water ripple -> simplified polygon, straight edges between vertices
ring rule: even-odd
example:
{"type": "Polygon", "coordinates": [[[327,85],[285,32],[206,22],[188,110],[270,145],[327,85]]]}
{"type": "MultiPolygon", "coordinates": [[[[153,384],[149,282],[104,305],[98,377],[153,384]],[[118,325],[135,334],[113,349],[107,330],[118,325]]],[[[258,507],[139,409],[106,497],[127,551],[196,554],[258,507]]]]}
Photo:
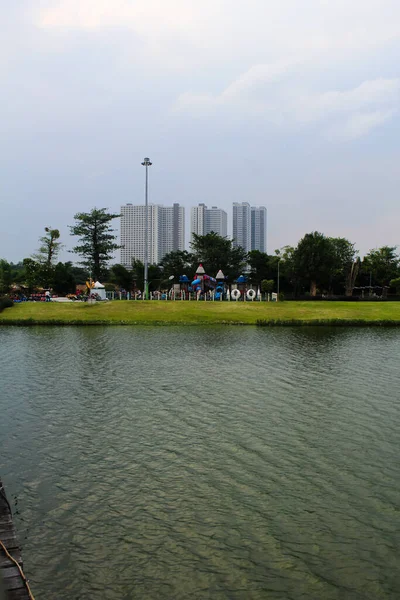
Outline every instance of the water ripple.
{"type": "Polygon", "coordinates": [[[395,600],[399,589],[400,475],[397,456],[400,439],[399,334],[392,330],[315,328],[258,330],[250,328],[98,328],[7,328],[0,331],[0,469],[13,503],[17,502],[17,525],[22,541],[26,568],[37,597],[72,599],[220,599],[395,600]]]}

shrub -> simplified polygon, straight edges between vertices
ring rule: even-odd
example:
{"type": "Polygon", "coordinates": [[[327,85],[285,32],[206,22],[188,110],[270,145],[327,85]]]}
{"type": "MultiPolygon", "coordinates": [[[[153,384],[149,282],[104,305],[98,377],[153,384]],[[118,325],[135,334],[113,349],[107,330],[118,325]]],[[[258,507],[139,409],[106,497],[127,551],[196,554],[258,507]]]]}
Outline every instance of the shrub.
{"type": "Polygon", "coordinates": [[[9,308],[12,307],[14,303],[13,302],[9,297],[0,297],[0,314],[5,308],[9,308]]]}
{"type": "Polygon", "coordinates": [[[400,277],[393,279],[390,282],[390,286],[396,289],[396,294],[400,294],[400,277]]]}

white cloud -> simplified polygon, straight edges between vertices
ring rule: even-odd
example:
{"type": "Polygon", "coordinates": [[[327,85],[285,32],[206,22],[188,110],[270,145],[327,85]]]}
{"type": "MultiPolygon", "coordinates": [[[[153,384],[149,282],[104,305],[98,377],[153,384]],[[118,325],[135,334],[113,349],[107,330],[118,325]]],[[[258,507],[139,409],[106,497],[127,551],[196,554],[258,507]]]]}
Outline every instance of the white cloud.
{"type": "Polygon", "coordinates": [[[190,43],[198,58],[205,60],[245,56],[254,63],[257,55],[262,61],[299,52],[345,51],[369,48],[400,37],[400,6],[397,0],[313,0],[246,0],[203,0],[199,1],[175,0],[48,0],[47,6],[37,10],[36,23],[43,28],[53,29],[73,28],[91,31],[114,27],[126,28],[146,37],[149,44],[179,35],[190,43]]]}
{"type": "Polygon", "coordinates": [[[346,140],[350,140],[358,138],[368,134],[372,130],[379,126],[384,124],[394,116],[395,112],[394,110],[389,110],[383,111],[377,110],[371,112],[357,113],[352,115],[342,124],[336,127],[332,127],[328,132],[328,135],[333,139],[346,140]]]}
{"type": "Polygon", "coordinates": [[[178,29],[189,25],[195,15],[193,9],[183,0],[171,0],[167,3],[162,0],[151,0],[137,2],[128,0],[64,0],[56,2],[52,2],[53,6],[39,12],[38,22],[41,27],[50,28],[73,28],[90,30],[111,27],[125,27],[144,32],[149,30],[156,31],[160,29],[178,29]]]}
{"type": "Polygon", "coordinates": [[[390,106],[395,105],[399,102],[400,82],[399,78],[387,79],[380,78],[378,79],[365,81],[355,88],[348,90],[339,90],[317,93],[312,92],[299,95],[294,112],[294,118],[299,121],[308,122],[320,120],[328,117],[333,114],[356,111],[368,106],[390,106]]]}
{"type": "Polygon", "coordinates": [[[284,127],[296,127],[314,123],[340,119],[338,129],[342,134],[333,137],[352,138],[367,134],[371,130],[392,117],[399,102],[400,82],[399,78],[367,80],[352,89],[320,92],[299,86],[298,82],[292,83],[293,76],[305,67],[303,63],[293,60],[270,65],[258,65],[241,75],[218,95],[185,93],[178,98],[176,109],[197,116],[214,114],[223,115],[233,109],[237,115],[246,116],[252,115],[259,119],[271,122],[284,127]]]}

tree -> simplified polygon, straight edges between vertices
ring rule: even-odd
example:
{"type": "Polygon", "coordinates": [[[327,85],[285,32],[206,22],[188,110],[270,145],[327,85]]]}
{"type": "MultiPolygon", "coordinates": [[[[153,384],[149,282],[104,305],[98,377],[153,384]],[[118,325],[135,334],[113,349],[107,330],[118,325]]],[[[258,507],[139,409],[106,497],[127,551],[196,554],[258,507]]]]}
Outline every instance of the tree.
{"type": "Polygon", "coordinates": [[[163,259],[161,260],[160,265],[162,269],[164,278],[167,280],[171,275],[176,279],[185,274],[189,277],[194,274],[193,268],[194,268],[195,259],[193,255],[186,251],[181,251],[173,251],[165,255],[163,259]]]}
{"type": "Polygon", "coordinates": [[[299,282],[299,277],[295,269],[294,259],[295,253],[295,248],[291,246],[287,245],[279,249],[275,249],[275,255],[269,256],[272,276],[277,278],[278,268],[279,264],[279,289],[288,291],[292,289],[295,295],[299,282]]]}
{"type": "MultiPolygon", "coordinates": [[[[164,282],[164,278],[160,265],[150,264],[148,267],[148,279],[149,291],[154,291],[159,288],[164,282]]],[[[144,266],[142,262],[138,260],[132,259],[132,275],[136,290],[144,290],[144,266]]]]}
{"type": "Polygon", "coordinates": [[[58,229],[53,229],[50,227],[45,227],[46,234],[39,238],[40,246],[37,252],[32,257],[36,262],[40,264],[40,273],[39,278],[42,285],[46,288],[50,286],[54,273],[54,267],[53,263],[57,256],[63,244],[57,241],[60,237],[60,233],[58,229]]]}
{"type": "Polygon", "coordinates": [[[234,248],[232,240],[222,237],[212,232],[203,236],[193,234],[193,240],[191,244],[196,263],[201,262],[205,269],[206,273],[214,277],[217,273],[220,268],[226,277],[231,281],[237,278],[242,272],[246,265],[247,254],[244,249],[239,246],[234,248]]]}
{"type": "Polygon", "coordinates": [[[400,258],[397,252],[397,247],[384,246],[380,248],[371,250],[364,258],[362,265],[362,270],[364,275],[369,274],[371,275],[371,280],[375,285],[388,286],[391,279],[396,278],[400,273],[400,258]]]}
{"type": "Polygon", "coordinates": [[[16,284],[23,284],[24,282],[25,273],[25,269],[22,261],[18,263],[10,263],[11,270],[12,274],[12,282],[16,284]]]}
{"type": "Polygon", "coordinates": [[[75,293],[76,289],[76,280],[74,275],[72,262],[69,261],[64,263],[60,262],[54,267],[52,284],[53,292],[59,295],[65,295],[69,293],[75,293]]]}
{"type": "Polygon", "coordinates": [[[50,227],[45,227],[46,235],[39,238],[39,241],[41,244],[37,252],[34,256],[34,259],[41,264],[45,264],[51,266],[56,258],[63,244],[57,241],[60,237],[60,233],[58,229],[53,229],[50,227]]]}
{"type": "Polygon", "coordinates": [[[88,279],[89,277],[89,273],[86,269],[73,264],[72,265],[70,269],[70,270],[73,275],[76,282],[76,285],[84,285],[88,279]]]}
{"type": "Polygon", "coordinates": [[[310,283],[310,296],[316,296],[318,284],[319,285],[328,283],[330,274],[335,262],[335,252],[331,240],[321,233],[317,232],[313,232],[305,235],[300,241],[294,252],[294,267],[298,276],[310,283]]]}
{"type": "Polygon", "coordinates": [[[130,292],[133,287],[133,271],[128,269],[120,264],[116,264],[111,267],[110,272],[111,281],[116,284],[121,288],[125,290],[130,292]]]}
{"type": "Polygon", "coordinates": [[[274,280],[273,279],[269,280],[266,279],[261,281],[261,289],[262,293],[270,293],[273,291],[275,284],[274,280]]]}
{"type": "Polygon", "coordinates": [[[9,293],[11,286],[13,282],[12,273],[12,268],[10,263],[3,259],[0,259],[0,295],[9,293]]]}
{"type": "Polygon", "coordinates": [[[360,263],[359,259],[356,259],[357,252],[355,248],[355,245],[345,238],[328,238],[331,242],[333,253],[333,262],[330,280],[331,287],[337,286],[344,287],[346,296],[352,296],[353,289],[358,272],[360,263]]]}
{"type": "Polygon", "coordinates": [[[248,264],[250,268],[249,279],[251,283],[259,286],[263,280],[267,280],[271,275],[271,268],[270,257],[265,253],[261,252],[258,250],[253,250],[248,253],[248,264]]]}
{"type": "Polygon", "coordinates": [[[120,247],[115,243],[116,237],[109,223],[114,219],[121,215],[108,213],[106,208],[99,209],[95,208],[88,213],[77,213],[74,217],[76,223],[70,227],[72,235],[80,238],[80,243],[71,250],[82,257],[81,264],[90,269],[95,280],[100,280],[104,274],[107,264],[112,257],[114,251],[120,247]]]}
{"type": "Polygon", "coordinates": [[[397,295],[400,295],[400,277],[398,277],[396,278],[391,280],[390,283],[390,287],[394,287],[397,295]]]}
{"type": "Polygon", "coordinates": [[[23,258],[24,274],[24,282],[28,290],[28,293],[32,293],[32,292],[36,286],[40,285],[41,275],[41,265],[36,261],[31,258],[23,258]]]}

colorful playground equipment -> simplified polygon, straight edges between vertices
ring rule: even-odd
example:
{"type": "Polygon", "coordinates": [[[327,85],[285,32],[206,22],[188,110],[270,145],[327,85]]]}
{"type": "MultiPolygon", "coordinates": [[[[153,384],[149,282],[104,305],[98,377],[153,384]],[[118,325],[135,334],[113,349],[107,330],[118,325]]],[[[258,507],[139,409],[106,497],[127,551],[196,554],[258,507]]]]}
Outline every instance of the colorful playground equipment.
{"type": "Polygon", "coordinates": [[[194,291],[198,300],[203,296],[206,300],[207,294],[211,297],[215,290],[217,283],[216,279],[206,274],[203,266],[201,263],[196,271],[196,278],[191,282],[191,286],[193,293],[194,291]]]}
{"type": "MultiPolygon", "coordinates": [[[[177,281],[174,282],[169,289],[159,290],[150,293],[150,300],[157,300],[218,301],[226,300],[231,301],[261,301],[261,296],[260,289],[255,289],[249,284],[246,276],[242,274],[232,283],[228,284],[227,278],[220,268],[215,277],[213,277],[207,274],[202,264],[200,263],[192,280],[185,274],[180,275],[177,281]]],[[[143,298],[141,291],[127,294],[127,299],[140,300],[143,298]]],[[[168,278],[172,282],[175,278],[172,276],[168,278]]],[[[115,297],[113,293],[111,300],[115,297]]],[[[121,292],[119,295],[121,300],[121,292]]]]}
{"type": "MultiPolygon", "coordinates": [[[[202,264],[199,264],[194,279],[190,282],[186,275],[180,276],[177,292],[179,299],[213,300],[221,301],[224,300],[233,300],[252,301],[261,298],[260,290],[256,290],[250,287],[246,276],[240,275],[234,283],[234,288],[232,289],[227,285],[226,278],[222,270],[219,270],[215,278],[207,274],[202,264]]],[[[171,290],[170,297],[176,298],[176,292],[171,290]]]]}

